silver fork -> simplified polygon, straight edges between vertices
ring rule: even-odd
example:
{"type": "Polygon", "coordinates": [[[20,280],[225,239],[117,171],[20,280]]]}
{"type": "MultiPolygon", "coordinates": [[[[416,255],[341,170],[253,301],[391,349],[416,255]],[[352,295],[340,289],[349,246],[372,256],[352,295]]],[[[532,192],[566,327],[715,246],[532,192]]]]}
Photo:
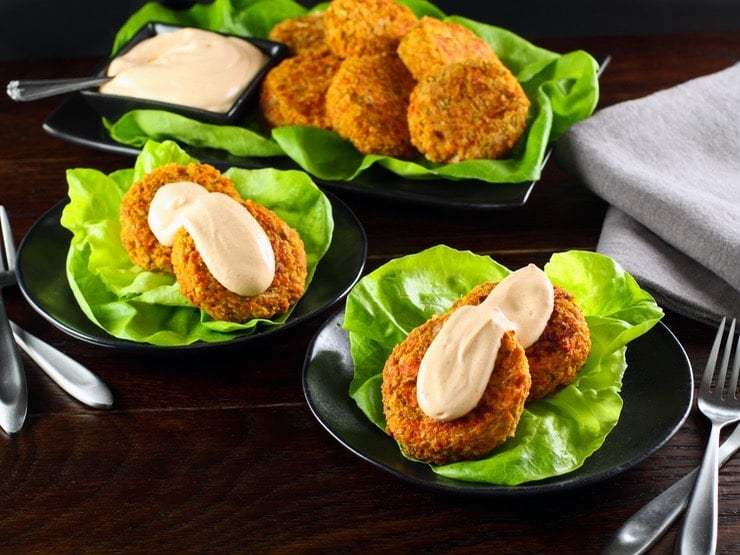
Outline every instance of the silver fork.
{"type": "MultiPolygon", "coordinates": [[[[10,327],[16,342],[28,355],[53,381],[74,398],[87,405],[96,408],[110,408],[113,404],[113,396],[109,388],[94,374],[87,368],[67,355],[11,322],[10,327]]],[[[15,283],[15,265],[16,253],[7,213],[4,207],[0,205],[0,219],[5,255],[8,262],[8,267],[0,273],[0,289],[5,285],[15,283]]]]}
{"type": "Polygon", "coordinates": [[[716,371],[718,356],[727,318],[723,318],[718,329],[699,388],[697,403],[698,408],[712,423],[708,443],[679,534],[676,545],[676,553],[697,554],[714,553],[716,549],[718,516],[718,448],[720,432],[724,425],[734,422],[740,421],[740,400],[737,396],[738,379],[740,372],[740,353],[736,352],[732,355],[736,320],[732,320],[725,344],[723,358],[718,373],[716,371]],[[734,363],[728,380],[727,372],[731,355],[734,356],[734,363]]]}
{"type": "MultiPolygon", "coordinates": [[[[639,555],[648,551],[663,535],[686,508],[699,468],[697,467],[659,495],[633,515],[624,523],[604,549],[601,555],[639,555]]],[[[740,447],[740,423],[721,446],[719,451],[720,465],[726,463],[740,447]]]]}
{"type": "MultiPolygon", "coordinates": [[[[14,340],[2,297],[0,287],[0,426],[9,434],[14,434],[22,428],[26,417],[28,396],[26,380],[22,361],[14,340]]],[[[11,268],[15,263],[15,251],[13,247],[9,249],[8,236],[12,244],[9,223],[5,209],[0,206],[0,224],[7,261],[7,266],[0,255],[0,285],[4,285],[12,272],[11,268]]]]}

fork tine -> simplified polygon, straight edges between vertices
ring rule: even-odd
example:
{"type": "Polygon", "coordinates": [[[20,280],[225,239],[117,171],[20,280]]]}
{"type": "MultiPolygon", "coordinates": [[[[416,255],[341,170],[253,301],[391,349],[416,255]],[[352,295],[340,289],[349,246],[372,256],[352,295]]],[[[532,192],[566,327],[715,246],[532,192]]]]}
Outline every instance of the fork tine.
{"type": "Polygon", "coordinates": [[[705,368],[702,378],[700,386],[701,389],[708,391],[711,387],[719,351],[726,322],[726,317],[723,317],[718,328],[705,368]]]}
{"type": "Polygon", "coordinates": [[[721,366],[717,378],[715,387],[718,395],[723,398],[726,382],[727,372],[729,365],[729,360],[733,345],[735,325],[735,318],[730,322],[730,327],[728,332],[723,354],[721,366]]]}
{"type": "Polygon", "coordinates": [[[7,267],[5,267],[2,261],[2,257],[0,257],[0,265],[6,270],[12,270],[15,268],[16,260],[16,250],[14,245],[12,232],[7,212],[4,206],[0,204],[0,229],[2,237],[5,256],[7,263],[7,267]]]}
{"type": "MultiPolygon", "coordinates": [[[[738,397],[738,382],[740,378],[740,333],[735,341],[734,360],[728,388],[728,395],[732,395],[736,400],[738,397]]],[[[730,335],[732,339],[736,320],[733,318],[730,335]]],[[[729,351],[732,343],[730,339],[727,350],[729,351]]]]}

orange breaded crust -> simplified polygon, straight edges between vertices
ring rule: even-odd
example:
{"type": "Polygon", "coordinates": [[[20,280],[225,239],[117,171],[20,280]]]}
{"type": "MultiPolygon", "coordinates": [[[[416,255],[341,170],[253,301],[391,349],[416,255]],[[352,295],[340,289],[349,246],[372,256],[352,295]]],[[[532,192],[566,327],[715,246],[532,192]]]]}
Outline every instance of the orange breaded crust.
{"type": "Polygon", "coordinates": [[[576,304],[572,295],[560,287],[555,286],[555,303],[553,312],[543,332],[536,342],[526,349],[532,380],[532,387],[530,392],[529,401],[552,395],[573,382],[587,361],[591,348],[590,332],[582,309],[576,304]]]}
{"type": "MultiPolygon", "coordinates": [[[[528,347],[526,351],[532,383],[528,402],[551,395],[574,381],[588,359],[591,347],[590,332],[582,310],[575,302],[573,296],[560,286],[554,285],[554,304],[553,311],[542,333],[536,342],[528,347]]],[[[493,281],[479,285],[464,299],[467,304],[480,304],[497,285],[493,281]]],[[[458,301],[452,308],[457,308],[462,301],[458,301]]]]}
{"type": "Polygon", "coordinates": [[[396,54],[351,57],[344,60],[328,88],[326,98],[326,110],[333,129],[342,137],[348,140],[363,154],[375,154],[407,158],[414,157],[417,153],[411,143],[406,117],[409,96],[416,82],[396,54]]]}
{"type": "Polygon", "coordinates": [[[412,143],[431,162],[452,163],[472,159],[494,159],[503,157],[511,151],[525,130],[530,102],[514,75],[500,63],[483,60],[470,60],[450,64],[430,73],[414,88],[409,101],[408,118],[409,129],[412,143]]]}
{"type": "Polygon", "coordinates": [[[482,300],[476,288],[443,315],[434,317],[411,331],[405,340],[394,348],[383,369],[381,390],[388,434],[396,440],[407,455],[422,461],[439,465],[482,457],[514,435],[530,389],[531,380],[524,350],[512,332],[505,332],[489,383],[478,405],[466,415],[448,422],[438,421],[426,415],[418,406],[416,381],[422,359],[432,341],[454,310],[465,304],[478,304],[482,300]]]}
{"type": "Polygon", "coordinates": [[[207,164],[191,164],[184,166],[172,163],[157,168],[132,185],[122,198],[120,209],[121,241],[132,262],[146,270],[157,272],[172,273],[171,248],[161,244],[152,233],[148,223],[148,214],[151,203],[158,189],[166,184],[185,181],[198,183],[210,192],[221,192],[238,200],[242,200],[230,179],[226,178],[215,168],[207,164]]]}
{"type": "Polygon", "coordinates": [[[485,59],[501,63],[491,46],[469,29],[457,23],[444,21],[424,15],[418,22],[400,41],[397,52],[399,56],[417,81],[422,80],[426,74],[439,69],[448,64],[473,59],[485,59]]]}
{"type": "Polygon", "coordinates": [[[396,52],[400,39],[416,24],[417,17],[410,9],[392,0],[332,0],[326,10],[324,20],[325,42],[338,57],[344,57],[396,52]]]}
{"type": "Polygon", "coordinates": [[[318,52],[328,52],[329,48],[325,41],[324,32],[324,12],[310,12],[302,17],[286,19],[276,24],[269,33],[268,39],[288,45],[290,54],[294,55],[318,52]]]}
{"type": "Polygon", "coordinates": [[[318,52],[298,55],[284,60],[268,72],[261,86],[259,100],[260,111],[266,126],[270,128],[291,125],[306,125],[330,130],[331,124],[326,112],[326,92],[341,63],[340,59],[328,52],[318,52]]]}
{"type": "Polygon", "coordinates": [[[212,276],[195,247],[193,240],[184,228],[177,231],[172,249],[172,263],[181,291],[190,302],[203,310],[215,319],[242,323],[255,318],[271,318],[285,313],[304,293],[307,274],[307,265],[305,249],[299,234],[271,210],[250,200],[240,201],[266,232],[273,249],[275,258],[275,277],[268,289],[262,293],[252,296],[241,296],[226,289],[212,276]]]}

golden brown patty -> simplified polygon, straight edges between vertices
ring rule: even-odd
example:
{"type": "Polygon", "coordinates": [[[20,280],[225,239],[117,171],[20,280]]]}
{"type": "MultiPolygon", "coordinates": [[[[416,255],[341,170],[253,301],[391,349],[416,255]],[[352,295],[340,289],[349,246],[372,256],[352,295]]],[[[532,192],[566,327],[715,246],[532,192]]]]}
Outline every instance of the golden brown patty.
{"type": "MultiPolygon", "coordinates": [[[[588,359],[591,345],[590,332],[582,310],[575,302],[573,296],[561,287],[554,285],[554,304],[553,311],[541,335],[536,342],[526,349],[532,383],[528,401],[552,395],[562,388],[572,383],[588,359]]],[[[497,284],[491,282],[482,284],[474,289],[467,297],[467,304],[481,304],[497,284]]],[[[457,308],[462,301],[458,301],[452,308],[457,308]]]]}
{"type": "Polygon", "coordinates": [[[203,310],[216,320],[243,322],[257,318],[271,318],[284,313],[304,294],[307,271],[306,253],[299,234],[272,211],[250,200],[240,201],[265,231],[271,243],[275,257],[275,276],[273,282],[265,292],[252,296],[241,296],[226,289],[215,279],[205,265],[189,234],[183,228],[177,232],[172,249],[172,261],[176,278],[179,283],[181,291],[190,302],[203,310]]]}
{"type": "Polygon", "coordinates": [[[514,434],[529,393],[531,381],[524,349],[511,331],[504,335],[491,377],[481,400],[471,412],[452,421],[440,422],[428,416],[418,407],[416,382],[421,361],[430,344],[452,312],[464,304],[480,304],[485,295],[481,297],[476,288],[444,314],[430,319],[410,332],[406,339],[394,348],[383,369],[381,390],[388,434],[396,440],[408,456],[433,464],[447,464],[457,461],[475,459],[484,456],[514,434]]]}
{"type": "Polygon", "coordinates": [[[408,8],[391,0],[332,0],[325,13],[324,22],[325,41],[337,56],[343,57],[395,52],[400,40],[413,26],[417,20],[415,14],[408,8]]]}
{"type": "Polygon", "coordinates": [[[154,170],[132,185],[122,198],[120,209],[121,240],[132,262],[146,270],[157,272],[172,273],[171,248],[161,244],[152,233],[148,223],[148,213],[152,200],[159,188],[166,184],[187,181],[198,183],[210,192],[220,192],[238,200],[242,200],[231,180],[225,177],[215,168],[206,164],[190,164],[186,166],[170,163],[154,170]]]}
{"type": "Polygon", "coordinates": [[[326,108],[332,127],[339,135],[348,140],[362,153],[409,158],[417,154],[410,141],[406,117],[409,96],[416,82],[396,54],[351,57],[344,60],[327,90],[326,108]]]}
{"type": "Polygon", "coordinates": [[[319,52],[329,52],[324,36],[324,12],[313,12],[300,17],[287,19],[277,23],[269,33],[268,39],[288,45],[290,54],[294,55],[319,52]]]}
{"type": "Polygon", "coordinates": [[[555,285],[555,302],[553,312],[543,332],[537,341],[526,349],[532,380],[529,401],[551,395],[574,381],[586,362],[590,353],[591,345],[590,332],[582,310],[575,302],[572,295],[555,285]]]}
{"type": "Polygon", "coordinates": [[[473,59],[485,59],[500,63],[497,56],[488,43],[479,37],[469,29],[453,22],[442,21],[425,15],[401,40],[398,49],[398,54],[416,80],[422,80],[427,73],[437,70],[448,64],[473,59]]]}
{"type": "Polygon", "coordinates": [[[430,73],[414,88],[409,101],[408,119],[411,141],[428,160],[435,162],[452,163],[470,159],[494,159],[503,157],[509,153],[525,130],[530,103],[516,78],[500,63],[486,60],[470,60],[450,64],[430,73]]]}
{"type": "Polygon", "coordinates": [[[340,59],[328,52],[314,52],[300,55],[283,60],[280,64],[269,71],[261,85],[259,103],[261,114],[268,128],[290,125],[306,125],[327,129],[331,127],[326,111],[326,92],[341,63],[340,59]]]}

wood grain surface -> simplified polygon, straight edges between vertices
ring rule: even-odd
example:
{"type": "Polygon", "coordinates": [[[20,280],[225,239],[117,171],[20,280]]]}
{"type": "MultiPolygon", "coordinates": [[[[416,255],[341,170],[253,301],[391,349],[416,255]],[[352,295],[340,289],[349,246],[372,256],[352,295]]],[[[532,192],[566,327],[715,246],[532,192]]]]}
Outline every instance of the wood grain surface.
{"type": "MultiPolygon", "coordinates": [[[[336,442],[313,417],[302,394],[301,371],[308,343],[329,312],[265,345],[199,356],[148,357],[92,346],[65,335],[32,310],[15,286],[4,291],[9,313],[19,324],[89,366],[112,388],[116,401],[112,411],[90,410],[66,396],[26,357],[30,409],[24,430],[12,438],[0,433],[0,519],[2,552],[92,553],[109,552],[287,552],[584,553],[598,553],[625,519],[699,463],[708,431],[708,422],[694,411],[676,435],[652,457],[612,479],[563,494],[522,498],[482,499],[434,493],[409,485],[355,457],[336,442]]],[[[441,243],[490,255],[510,267],[545,262],[554,251],[595,248],[607,205],[550,161],[526,205],[517,209],[478,211],[426,207],[347,193],[340,195],[361,220],[369,238],[367,272],[391,259],[441,243]]],[[[131,166],[133,159],[75,145],[45,134],[41,124],[60,103],[60,98],[17,105],[4,96],[0,100],[0,202],[8,208],[17,244],[36,219],[66,195],[65,169],[90,166],[106,172],[131,166]]],[[[602,79],[600,107],[635,98],[729,66],[740,58],[740,33],[545,39],[538,44],[560,52],[578,49],[613,57],[602,79]]],[[[740,463],[736,458],[720,472],[719,553],[740,553],[740,463]]],[[[86,75],[97,65],[98,59],[7,61],[0,64],[0,80],[86,75]]],[[[704,367],[714,329],[669,312],[664,320],[684,346],[697,375],[704,367]]],[[[674,526],[652,552],[670,553],[675,539],[674,526]]]]}

